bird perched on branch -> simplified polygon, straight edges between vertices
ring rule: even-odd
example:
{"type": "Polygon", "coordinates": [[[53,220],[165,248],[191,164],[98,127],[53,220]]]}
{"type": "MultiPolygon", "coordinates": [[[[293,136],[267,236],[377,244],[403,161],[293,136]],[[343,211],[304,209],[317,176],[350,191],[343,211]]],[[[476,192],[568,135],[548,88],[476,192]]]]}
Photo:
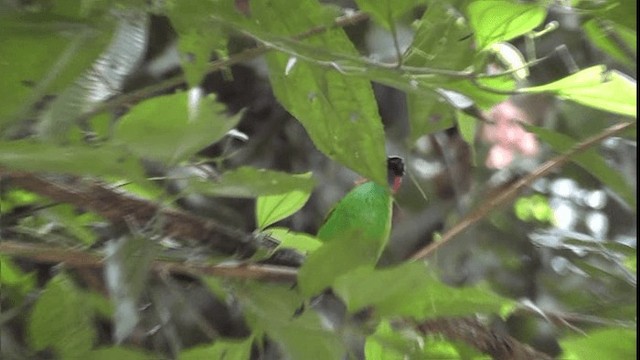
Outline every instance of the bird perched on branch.
{"type": "Polygon", "coordinates": [[[302,293],[306,296],[314,295],[331,286],[336,279],[341,275],[362,266],[374,267],[388,242],[391,228],[392,210],[392,195],[399,189],[404,173],[404,163],[401,157],[392,156],[387,159],[388,177],[388,186],[369,181],[362,182],[341,199],[329,213],[324,223],[318,231],[317,236],[324,244],[309,256],[301,268],[298,275],[298,284],[302,293]]]}

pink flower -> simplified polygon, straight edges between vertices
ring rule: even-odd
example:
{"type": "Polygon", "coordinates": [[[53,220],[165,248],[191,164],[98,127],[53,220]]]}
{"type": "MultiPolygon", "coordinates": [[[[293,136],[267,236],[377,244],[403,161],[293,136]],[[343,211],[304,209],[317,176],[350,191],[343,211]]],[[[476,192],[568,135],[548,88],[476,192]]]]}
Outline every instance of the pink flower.
{"type": "Polygon", "coordinates": [[[515,159],[516,155],[533,156],[539,152],[539,145],[534,135],[524,130],[518,122],[530,122],[528,115],[518,107],[510,100],[507,100],[494,106],[486,116],[495,123],[489,124],[483,124],[482,137],[486,142],[493,144],[490,149],[485,163],[486,167],[499,169],[507,166],[515,159]]]}

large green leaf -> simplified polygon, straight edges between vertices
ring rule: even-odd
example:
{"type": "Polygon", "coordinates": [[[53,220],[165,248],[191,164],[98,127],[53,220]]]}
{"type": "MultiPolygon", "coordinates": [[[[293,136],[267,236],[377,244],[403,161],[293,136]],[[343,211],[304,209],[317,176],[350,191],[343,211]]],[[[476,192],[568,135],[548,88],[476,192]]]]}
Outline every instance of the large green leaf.
{"type": "Polygon", "coordinates": [[[281,345],[284,352],[288,354],[291,359],[327,360],[342,359],[345,354],[345,347],[338,333],[326,329],[317,314],[311,311],[306,311],[296,317],[296,313],[305,300],[295,290],[285,285],[280,285],[253,283],[248,283],[236,290],[242,305],[247,322],[254,332],[263,333],[281,345]]]}
{"type": "Polygon", "coordinates": [[[637,86],[636,81],[615,70],[606,71],[605,65],[598,65],[580,71],[562,79],[549,84],[521,89],[521,91],[531,93],[548,92],[552,92],[564,99],[570,100],[586,106],[636,118],[637,116],[637,86]]]}
{"type": "MultiPolygon", "coordinates": [[[[293,190],[284,194],[274,195],[267,195],[261,196],[257,199],[256,208],[256,216],[258,228],[262,229],[293,214],[305,205],[311,194],[310,188],[309,191],[293,190]]],[[[298,175],[301,177],[309,179],[311,177],[311,173],[298,175]]]]}
{"type": "Polygon", "coordinates": [[[0,142],[0,165],[10,169],[37,172],[65,173],[79,175],[109,176],[134,180],[143,178],[141,166],[138,161],[120,148],[107,146],[97,148],[78,145],[61,146],[52,144],[38,143],[25,140],[0,142]]]}
{"type": "Polygon", "coordinates": [[[380,270],[376,270],[369,268],[361,268],[344,275],[336,280],[333,289],[346,303],[348,311],[353,313],[370,306],[374,307],[377,314],[384,316],[408,316],[419,319],[442,316],[470,315],[476,313],[502,313],[506,308],[513,307],[514,301],[499,296],[484,288],[478,287],[453,288],[442,283],[420,263],[407,263],[397,267],[380,270]]]}
{"type": "MultiPolygon", "coordinates": [[[[368,81],[360,78],[348,78],[336,70],[282,53],[267,54],[270,79],[276,96],[286,109],[302,123],[317,148],[328,156],[380,184],[386,183],[384,135],[383,128],[371,86],[368,81]]],[[[313,26],[322,25],[332,21],[334,13],[326,11],[317,2],[310,0],[292,2],[283,0],[252,3],[252,13],[260,22],[261,28],[276,35],[288,36],[302,33],[313,26]]],[[[304,41],[328,49],[336,49],[340,52],[357,56],[356,50],[341,28],[334,28],[304,41]]]]}
{"type": "Polygon", "coordinates": [[[97,338],[93,322],[91,308],[85,300],[85,298],[66,275],[60,274],[49,280],[42,294],[36,302],[29,318],[28,331],[30,342],[35,350],[43,350],[50,347],[55,350],[61,358],[80,358],[93,347],[93,343],[97,338]]]}
{"type": "Polygon", "coordinates": [[[509,0],[480,0],[472,2],[468,7],[467,12],[471,25],[474,31],[478,49],[485,49],[494,43],[507,41],[531,31],[542,23],[546,16],[546,8],[535,3],[521,3],[509,0]]]}
{"type": "MultiPolygon", "coordinates": [[[[613,169],[608,165],[601,155],[599,155],[594,149],[590,149],[574,156],[570,159],[614,191],[620,195],[634,208],[636,204],[636,199],[629,185],[622,176],[620,172],[613,169]]],[[[530,125],[524,125],[528,131],[531,131],[548,144],[558,153],[565,153],[579,142],[566,135],[547,129],[530,125]]]]}
{"type": "Polygon", "coordinates": [[[225,172],[223,175],[214,180],[206,179],[189,179],[186,191],[191,191],[208,195],[226,197],[254,198],[255,197],[269,195],[276,195],[298,191],[305,193],[310,193],[315,185],[314,179],[309,177],[303,177],[282,172],[248,167],[240,167],[240,168],[225,172]]]}
{"type": "Polygon", "coordinates": [[[200,150],[222,138],[240,119],[239,115],[231,117],[224,114],[224,107],[215,101],[213,96],[198,97],[198,93],[194,90],[188,93],[184,92],[153,98],[139,104],[122,118],[115,130],[114,141],[126,147],[140,157],[162,161],[169,164],[175,164],[194,155],[200,150]]]}

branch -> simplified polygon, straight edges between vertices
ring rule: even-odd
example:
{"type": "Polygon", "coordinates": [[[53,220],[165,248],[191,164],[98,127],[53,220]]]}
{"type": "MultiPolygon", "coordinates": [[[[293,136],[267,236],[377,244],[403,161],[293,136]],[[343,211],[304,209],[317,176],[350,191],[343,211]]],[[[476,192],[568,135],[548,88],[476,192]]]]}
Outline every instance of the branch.
{"type": "MultiPolygon", "coordinates": [[[[200,276],[204,275],[231,278],[261,280],[277,282],[295,282],[297,273],[294,268],[283,266],[242,264],[224,265],[216,265],[188,263],[154,260],[151,266],[152,270],[161,273],[167,273],[200,276]]],[[[10,241],[2,241],[0,245],[0,253],[15,257],[27,258],[35,262],[55,264],[61,263],[74,268],[90,268],[101,269],[105,264],[104,257],[93,252],[56,247],[10,241]]]]}
{"type": "Polygon", "coordinates": [[[569,162],[573,156],[585,151],[607,138],[619,134],[637,124],[634,122],[622,122],[607,128],[600,133],[584,140],[565,153],[557,156],[546,162],[531,173],[517,181],[496,196],[487,200],[482,207],[476,209],[466,216],[450,229],[442,235],[441,239],[426,246],[415,252],[410,258],[412,260],[418,260],[423,259],[431,255],[448,242],[488,215],[489,213],[513,200],[522,190],[529,186],[537,179],[547,175],[553,170],[562,166],[569,162]]]}
{"type": "Polygon", "coordinates": [[[508,335],[500,333],[484,325],[474,318],[438,318],[425,321],[416,326],[419,331],[426,335],[431,334],[439,334],[452,341],[460,341],[475,348],[479,351],[492,357],[497,360],[508,360],[512,359],[525,360],[551,360],[551,357],[534,349],[527,345],[522,343],[508,335]]]}
{"type": "Polygon", "coordinates": [[[243,257],[251,256],[259,248],[259,243],[253,235],[218,223],[214,220],[202,218],[179,210],[163,208],[159,205],[149,201],[131,196],[94,180],[81,180],[77,178],[72,178],[72,182],[63,183],[47,179],[34,174],[23,172],[9,172],[3,174],[3,178],[9,181],[11,185],[23,188],[62,203],[68,203],[100,215],[116,224],[134,223],[143,226],[155,220],[159,222],[162,235],[167,236],[194,240],[202,245],[212,247],[216,250],[226,254],[238,254],[243,257]]]}

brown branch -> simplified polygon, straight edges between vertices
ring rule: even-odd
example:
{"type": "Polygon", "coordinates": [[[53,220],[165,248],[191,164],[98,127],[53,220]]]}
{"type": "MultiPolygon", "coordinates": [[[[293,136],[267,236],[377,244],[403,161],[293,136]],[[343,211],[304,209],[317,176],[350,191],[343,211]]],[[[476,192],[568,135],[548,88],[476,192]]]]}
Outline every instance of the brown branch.
{"type": "Polygon", "coordinates": [[[10,185],[22,188],[63,203],[67,203],[100,215],[116,224],[133,223],[142,227],[155,220],[161,225],[162,235],[194,240],[202,245],[209,246],[220,252],[227,254],[237,253],[242,256],[250,256],[258,249],[258,242],[253,235],[244,232],[218,223],[210,219],[205,219],[179,210],[163,208],[159,205],[140,198],[136,198],[94,180],[82,180],[78,178],[73,178],[72,182],[64,183],[47,179],[34,174],[23,172],[10,172],[3,174],[3,178],[9,181],[10,185]]]}
{"type": "Polygon", "coordinates": [[[537,179],[547,175],[553,170],[562,166],[569,162],[572,157],[587,150],[598,143],[609,137],[619,134],[637,124],[634,122],[623,122],[612,126],[595,135],[584,140],[565,153],[557,156],[546,162],[531,173],[517,181],[496,196],[485,201],[482,207],[477,208],[466,216],[450,229],[442,235],[441,239],[426,246],[415,252],[410,258],[412,260],[418,260],[428,257],[454,238],[465,231],[470,227],[486,217],[489,213],[513,200],[520,192],[530,185],[537,179]]]}
{"type": "Polygon", "coordinates": [[[510,360],[514,359],[521,360],[549,360],[553,359],[549,355],[542,353],[519,341],[508,335],[500,333],[484,325],[474,318],[438,318],[425,321],[417,325],[416,328],[425,335],[434,334],[439,334],[452,341],[460,341],[475,348],[479,351],[492,357],[497,360],[510,360]]]}
{"type": "MultiPolygon", "coordinates": [[[[227,265],[193,264],[156,260],[151,265],[152,270],[161,273],[167,273],[200,276],[204,275],[231,278],[261,280],[277,282],[295,282],[297,273],[296,269],[283,266],[240,264],[227,265]]],[[[0,246],[0,253],[15,257],[27,258],[36,262],[54,264],[62,263],[73,268],[88,268],[101,269],[105,264],[104,257],[93,252],[56,247],[10,241],[1,241],[0,246]]]]}

